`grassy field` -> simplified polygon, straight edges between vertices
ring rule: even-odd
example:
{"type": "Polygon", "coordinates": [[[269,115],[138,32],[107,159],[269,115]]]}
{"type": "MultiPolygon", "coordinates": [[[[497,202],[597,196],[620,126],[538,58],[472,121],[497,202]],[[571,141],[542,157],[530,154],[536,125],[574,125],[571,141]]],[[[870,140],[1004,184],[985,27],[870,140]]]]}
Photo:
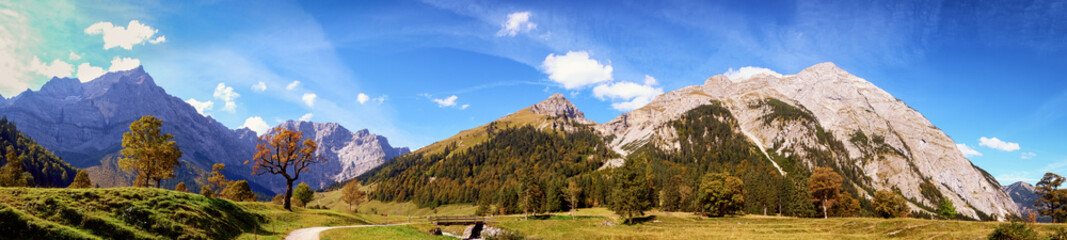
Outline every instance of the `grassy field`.
{"type": "Polygon", "coordinates": [[[428,229],[432,226],[428,224],[420,224],[418,225],[384,226],[385,227],[370,227],[350,228],[334,229],[322,232],[320,236],[322,240],[343,239],[351,239],[356,240],[365,239],[369,240],[390,239],[408,239],[419,240],[424,239],[428,240],[439,239],[455,239],[455,238],[444,236],[435,236],[427,234],[423,229],[428,229]]]}

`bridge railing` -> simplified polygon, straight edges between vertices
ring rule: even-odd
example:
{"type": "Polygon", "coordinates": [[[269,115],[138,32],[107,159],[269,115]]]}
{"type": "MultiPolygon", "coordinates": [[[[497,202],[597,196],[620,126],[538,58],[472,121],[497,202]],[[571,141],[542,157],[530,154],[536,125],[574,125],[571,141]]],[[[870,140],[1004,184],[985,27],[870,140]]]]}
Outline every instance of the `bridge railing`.
{"type": "Polygon", "coordinates": [[[489,222],[489,218],[481,216],[434,216],[427,219],[432,223],[438,225],[466,224],[471,224],[484,223],[489,222]]]}

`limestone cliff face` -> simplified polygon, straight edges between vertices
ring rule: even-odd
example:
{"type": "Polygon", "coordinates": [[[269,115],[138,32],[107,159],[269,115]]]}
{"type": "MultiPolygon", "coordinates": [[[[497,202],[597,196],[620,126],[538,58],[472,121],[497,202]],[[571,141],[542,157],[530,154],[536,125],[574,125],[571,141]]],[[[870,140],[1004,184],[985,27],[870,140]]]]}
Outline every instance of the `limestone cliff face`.
{"type": "Polygon", "coordinates": [[[825,149],[834,147],[816,137],[821,129],[843,145],[845,152],[832,159],[842,166],[850,166],[860,170],[867,178],[859,183],[873,189],[899,188],[905,196],[927,206],[936,206],[934,200],[922,194],[920,184],[930,183],[944,196],[955,202],[960,213],[972,217],[978,217],[977,210],[991,216],[1000,216],[1017,213],[1015,205],[991,176],[971,164],[955,147],[954,141],[919,113],[891,95],[867,81],[848,73],[831,63],[821,63],[793,75],[759,74],[736,80],[720,74],[710,78],[703,85],[686,87],[659,96],[646,106],[620,116],[597,127],[602,134],[615,137],[610,143],[615,150],[625,155],[640,146],[651,143],[663,149],[675,148],[677,141],[667,123],[696,107],[714,101],[722,102],[738,120],[742,132],[767,152],[775,151],[778,155],[800,157],[810,169],[814,167],[815,160],[806,158],[810,149],[825,149]],[[815,119],[768,119],[774,110],[767,99],[775,99],[811,115],[815,119]]]}
{"type": "Polygon", "coordinates": [[[310,165],[310,171],[301,174],[300,181],[307,183],[314,188],[324,188],[334,183],[349,180],[396,157],[409,152],[407,147],[395,148],[390,145],[385,137],[373,134],[366,129],[353,132],[336,123],[316,123],[304,121],[294,121],[290,120],[278,126],[285,129],[303,132],[303,137],[317,142],[319,147],[316,153],[320,154],[328,160],[326,163],[310,165]]]}

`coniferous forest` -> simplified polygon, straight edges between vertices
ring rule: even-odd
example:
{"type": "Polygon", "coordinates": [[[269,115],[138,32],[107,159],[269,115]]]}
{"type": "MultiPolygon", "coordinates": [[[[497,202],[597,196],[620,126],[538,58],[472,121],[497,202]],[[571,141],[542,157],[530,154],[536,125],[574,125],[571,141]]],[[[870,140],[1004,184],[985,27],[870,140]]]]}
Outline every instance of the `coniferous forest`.
{"type": "Polygon", "coordinates": [[[26,186],[45,187],[67,187],[73,180],[78,170],[62,160],[43,147],[39,145],[32,139],[19,132],[14,122],[8,121],[6,115],[0,119],[0,166],[6,165],[11,161],[10,157],[15,157],[21,164],[21,172],[23,176],[12,176],[26,180],[26,186]]]}

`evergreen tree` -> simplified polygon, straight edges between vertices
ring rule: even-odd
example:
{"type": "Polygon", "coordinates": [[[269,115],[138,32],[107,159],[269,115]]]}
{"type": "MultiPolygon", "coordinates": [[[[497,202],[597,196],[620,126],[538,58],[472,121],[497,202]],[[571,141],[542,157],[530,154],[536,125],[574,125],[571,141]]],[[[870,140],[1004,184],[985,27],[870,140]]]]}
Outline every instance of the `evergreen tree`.
{"type": "Polygon", "coordinates": [[[120,167],[126,171],[136,171],[143,187],[149,185],[149,181],[156,181],[155,187],[159,188],[162,180],[175,177],[174,169],[180,165],[179,158],[183,155],[175,141],[170,141],[174,136],[170,134],[161,134],[162,121],[149,114],[130,124],[130,131],[123,134],[121,154],[124,156],[119,160],[120,167]]]}
{"type": "Polygon", "coordinates": [[[91,182],[86,170],[82,170],[78,171],[77,175],[75,176],[74,180],[70,186],[67,187],[70,188],[91,188],[92,186],[91,182]]]}
{"type": "Polygon", "coordinates": [[[1059,189],[1065,178],[1050,172],[1045,174],[1041,180],[1035,185],[1035,193],[1041,196],[1040,198],[1035,201],[1035,205],[1039,210],[1042,215],[1051,216],[1054,222],[1067,222],[1067,189],[1059,189]]]}
{"type": "Polygon", "coordinates": [[[941,217],[945,219],[953,219],[957,217],[957,212],[952,201],[947,198],[943,198],[936,210],[937,214],[941,217]]]}
{"type": "Polygon", "coordinates": [[[652,205],[648,198],[649,190],[646,184],[645,175],[639,170],[643,168],[631,160],[626,162],[622,167],[616,168],[613,177],[615,184],[612,196],[613,201],[610,208],[614,212],[627,220],[631,225],[633,222],[633,218],[644,215],[644,211],[649,210],[652,205]]]}

